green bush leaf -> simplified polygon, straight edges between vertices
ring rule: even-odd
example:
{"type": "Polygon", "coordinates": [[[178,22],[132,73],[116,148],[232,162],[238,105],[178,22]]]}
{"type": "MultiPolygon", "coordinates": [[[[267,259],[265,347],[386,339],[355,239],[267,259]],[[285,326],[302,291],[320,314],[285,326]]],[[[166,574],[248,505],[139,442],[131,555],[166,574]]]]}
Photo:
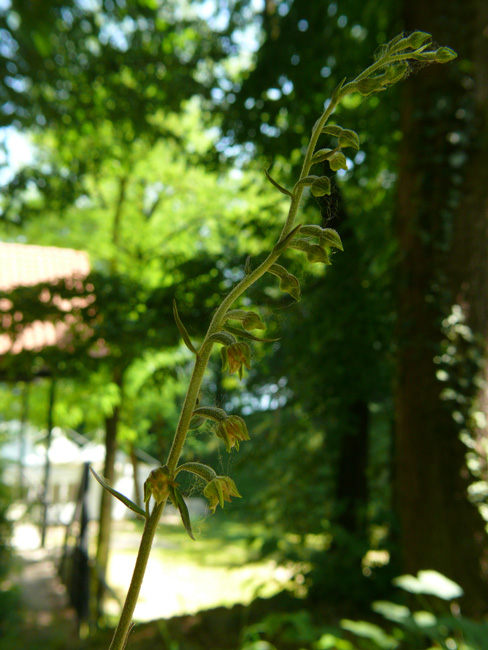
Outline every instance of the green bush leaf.
{"type": "Polygon", "coordinates": [[[458,584],[434,570],[418,571],[417,577],[408,574],[398,577],[393,580],[394,585],[408,592],[419,594],[433,595],[445,600],[449,600],[460,597],[464,594],[463,590],[458,584]]]}

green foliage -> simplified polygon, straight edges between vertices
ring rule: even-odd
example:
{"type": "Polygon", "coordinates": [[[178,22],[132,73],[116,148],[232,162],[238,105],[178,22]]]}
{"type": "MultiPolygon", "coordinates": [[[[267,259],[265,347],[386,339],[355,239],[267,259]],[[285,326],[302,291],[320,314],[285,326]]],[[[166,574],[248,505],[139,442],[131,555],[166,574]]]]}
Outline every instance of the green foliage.
{"type": "Polygon", "coordinates": [[[430,650],[437,648],[447,650],[485,650],[487,646],[488,623],[478,623],[461,616],[457,602],[450,608],[446,603],[463,595],[462,591],[456,584],[434,571],[419,572],[418,577],[402,576],[395,580],[396,585],[408,592],[414,591],[422,609],[412,609],[404,604],[386,601],[373,602],[372,610],[383,619],[357,621],[346,619],[341,620],[340,629],[332,626],[324,626],[321,621],[313,618],[309,612],[303,611],[270,615],[258,623],[243,629],[241,650],[282,648],[286,643],[299,644],[301,648],[309,650],[410,650],[414,648],[421,650],[430,650]]]}

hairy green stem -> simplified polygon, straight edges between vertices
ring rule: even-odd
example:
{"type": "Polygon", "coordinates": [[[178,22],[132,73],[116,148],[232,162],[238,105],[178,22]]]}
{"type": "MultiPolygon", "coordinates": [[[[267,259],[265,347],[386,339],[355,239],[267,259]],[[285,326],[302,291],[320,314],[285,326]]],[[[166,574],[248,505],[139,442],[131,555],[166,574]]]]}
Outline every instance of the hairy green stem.
{"type": "Polygon", "coordinates": [[[131,627],[134,610],[138,600],[140,590],[143,580],[155,533],[166,502],[165,501],[155,505],[150,515],[146,520],[130,585],[119,621],[109,650],[124,650],[131,627]]]}

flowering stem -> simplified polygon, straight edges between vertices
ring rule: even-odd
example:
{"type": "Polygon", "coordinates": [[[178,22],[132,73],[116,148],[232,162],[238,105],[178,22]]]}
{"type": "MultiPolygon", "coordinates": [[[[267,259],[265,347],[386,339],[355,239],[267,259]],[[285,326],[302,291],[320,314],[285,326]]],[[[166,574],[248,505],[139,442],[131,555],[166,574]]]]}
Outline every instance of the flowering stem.
{"type": "MultiPolygon", "coordinates": [[[[263,262],[237,284],[226,297],[216,311],[201,347],[196,356],[195,363],[168,458],[167,465],[171,474],[175,474],[184,445],[203,379],[214,343],[208,338],[222,329],[227,313],[237,299],[252,285],[263,276],[284,251],[271,252],[263,262]]],[[[156,529],[165,504],[164,502],[155,506],[146,523],[141,540],[133,575],[121,616],[109,650],[123,650],[127,640],[134,610],[138,598],[156,529]]],[[[331,102],[317,123],[311,137],[300,176],[300,180],[307,175],[311,166],[311,159],[322,128],[346,92],[331,102]]],[[[303,193],[303,187],[298,187],[292,196],[288,216],[280,236],[280,242],[292,231],[303,193]]]]}
{"type": "MultiPolygon", "coordinates": [[[[444,63],[451,60],[457,55],[448,48],[440,48],[435,51],[424,51],[433,44],[425,42],[431,37],[423,32],[415,32],[404,40],[400,35],[387,45],[384,55],[348,84],[341,83],[333,93],[329,103],[313,129],[304,160],[299,180],[291,194],[272,181],[280,189],[291,196],[289,211],[277,245],[260,265],[246,276],[234,287],[216,310],[202,344],[196,355],[196,359],[165,470],[173,477],[177,471],[179,461],[197,402],[199,392],[217,334],[222,330],[228,313],[235,301],[252,285],[268,271],[280,256],[292,242],[294,225],[308,175],[310,170],[317,142],[325,124],[337,106],[346,95],[358,91],[365,95],[384,89],[380,81],[374,86],[378,78],[373,78],[373,87],[365,91],[358,88],[359,82],[369,78],[374,72],[393,63],[411,59],[423,61],[444,63]]],[[[119,623],[109,650],[124,650],[130,629],[133,614],[138,597],[156,529],[167,499],[154,506],[146,521],[132,579],[119,623]]],[[[227,480],[227,496],[239,496],[229,477],[219,477],[227,480]]],[[[385,83],[391,84],[403,78],[403,73],[396,77],[389,78],[385,83]]],[[[185,467],[191,471],[191,463],[185,467]]],[[[224,498],[220,490],[220,499],[224,498]]],[[[190,349],[195,350],[190,343],[190,349]]],[[[323,190],[323,183],[319,189],[323,190]]]]}

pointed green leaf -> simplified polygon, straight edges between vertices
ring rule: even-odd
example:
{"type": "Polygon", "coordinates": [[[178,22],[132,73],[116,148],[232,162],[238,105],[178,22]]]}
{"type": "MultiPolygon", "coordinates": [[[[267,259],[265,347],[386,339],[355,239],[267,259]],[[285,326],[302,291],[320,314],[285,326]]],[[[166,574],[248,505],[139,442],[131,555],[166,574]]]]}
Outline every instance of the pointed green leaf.
{"type": "MultiPolygon", "coordinates": [[[[300,229],[301,225],[300,224],[294,228],[284,239],[279,241],[273,249],[272,253],[277,254],[281,254],[284,252],[300,229]]],[[[294,188],[296,188],[298,184],[294,188]]]]}
{"type": "Polygon", "coordinates": [[[226,324],[224,325],[224,329],[235,336],[258,342],[274,342],[280,339],[269,339],[258,337],[244,330],[239,329],[226,324]]]}
{"type": "Polygon", "coordinates": [[[331,96],[331,102],[335,102],[341,99],[342,89],[346,80],[346,77],[344,77],[341,82],[337,85],[333,92],[331,96]]]}
{"type": "Polygon", "coordinates": [[[177,301],[173,300],[173,312],[176,324],[183,339],[187,347],[195,354],[197,354],[197,352],[193,345],[189,336],[179,316],[177,308],[176,302],[177,301]]]}
{"type": "Polygon", "coordinates": [[[246,259],[245,265],[244,269],[245,275],[249,275],[252,271],[252,267],[251,263],[252,255],[248,255],[248,256],[246,259]]]}
{"type": "Polygon", "coordinates": [[[331,194],[331,190],[330,179],[325,176],[320,177],[312,184],[311,189],[313,196],[318,197],[331,194]]]}
{"type": "Polygon", "coordinates": [[[143,517],[143,518],[147,518],[147,512],[141,508],[136,504],[115,489],[111,488],[108,482],[105,478],[99,476],[90,465],[90,470],[95,478],[101,486],[105,489],[116,498],[122,502],[125,506],[137,514],[143,517]]]}
{"type": "Polygon", "coordinates": [[[277,188],[280,192],[288,196],[292,197],[292,193],[288,190],[275,181],[270,175],[266,169],[264,171],[267,178],[273,186],[277,188]]]}
{"type": "Polygon", "coordinates": [[[186,531],[191,539],[195,541],[195,538],[193,534],[192,529],[191,522],[187,506],[181,493],[176,487],[173,487],[172,490],[177,507],[180,513],[181,519],[186,531]]]}

